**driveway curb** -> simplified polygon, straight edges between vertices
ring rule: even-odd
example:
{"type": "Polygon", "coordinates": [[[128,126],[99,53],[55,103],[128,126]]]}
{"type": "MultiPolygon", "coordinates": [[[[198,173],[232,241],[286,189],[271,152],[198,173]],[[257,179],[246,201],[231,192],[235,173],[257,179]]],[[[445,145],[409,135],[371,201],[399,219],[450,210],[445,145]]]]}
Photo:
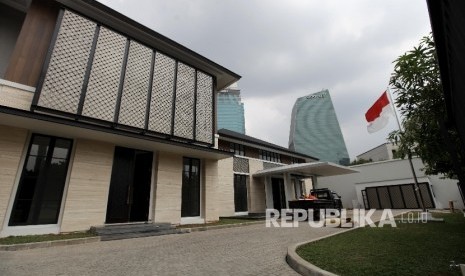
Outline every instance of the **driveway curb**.
{"type": "Polygon", "coordinates": [[[185,229],[188,233],[193,232],[197,232],[211,230],[222,229],[240,227],[252,225],[261,224],[265,224],[265,220],[261,220],[261,221],[248,222],[240,223],[226,224],[222,225],[208,226],[204,226],[188,228],[179,228],[181,229],[185,229]]]}
{"type": "MultiPolygon", "coordinates": [[[[303,245],[318,241],[329,237],[334,236],[354,230],[360,228],[358,225],[357,227],[353,227],[345,230],[314,239],[307,241],[302,242],[288,246],[286,258],[288,265],[301,275],[318,276],[337,276],[337,274],[332,273],[322,269],[314,265],[300,257],[296,252],[297,248],[303,245]]],[[[408,210],[399,213],[395,216],[410,212],[412,210],[408,210]]],[[[373,222],[379,222],[380,218],[378,218],[373,220],[373,222]]]]}
{"type": "Polygon", "coordinates": [[[87,243],[98,242],[100,241],[100,237],[96,236],[97,237],[79,238],[75,239],[59,240],[39,242],[8,245],[0,245],[0,251],[13,251],[26,250],[40,248],[45,248],[58,246],[69,245],[82,244],[87,243]]]}
{"type": "Polygon", "coordinates": [[[303,245],[321,240],[329,237],[334,236],[351,231],[358,228],[356,227],[347,229],[321,237],[307,241],[302,242],[288,246],[286,260],[290,267],[294,269],[297,272],[302,275],[317,276],[335,276],[336,274],[331,273],[316,266],[305,260],[299,256],[296,252],[297,248],[303,245]]]}

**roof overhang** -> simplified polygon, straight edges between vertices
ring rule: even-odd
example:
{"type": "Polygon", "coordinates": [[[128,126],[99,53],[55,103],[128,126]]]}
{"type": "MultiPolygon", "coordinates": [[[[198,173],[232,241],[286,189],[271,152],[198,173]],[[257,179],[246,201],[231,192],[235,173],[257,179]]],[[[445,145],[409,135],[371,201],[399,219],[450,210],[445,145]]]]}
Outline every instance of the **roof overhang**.
{"type": "Polygon", "coordinates": [[[126,147],[135,148],[148,151],[172,153],[195,158],[217,160],[229,158],[234,154],[213,148],[206,147],[194,144],[154,137],[149,136],[138,133],[86,123],[81,121],[58,117],[0,106],[0,125],[4,125],[14,127],[26,129],[32,132],[56,136],[73,139],[84,139],[98,141],[126,147]]]}
{"type": "Polygon", "coordinates": [[[311,163],[306,163],[294,164],[261,170],[253,174],[254,177],[265,176],[277,174],[282,173],[287,173],[304,175],[311,176],[331,176],[349,174],[354,173],[358,173],[361,171],[354,169],[345,166],[339,165],[329,162],[313,162],[311,163]]]}
{"type": "Polygon", "coordinates": [[[272,150],[280,154],[284,154],[293,157],[304,159],[308,162],[318,161],[318,158],[314,157],[294,151],[271,143],[257,138],[225,129],[218,130],[219,139],[225,141],[237,143],[238,142],[244,145],[249,146],[255,148],[267,150],[272,150]]]}
{"type": "MultiPolygon", "coordinates": [[[[152,47],[181,61],[185,63],[193,66],[215,77],[216,81],[216,90],[219,91],[238,81],[241,76],[176,42],[106,6],[95,0],[53,0],[64,6],[80,13],[92,19],[147,45],[152,47]]],[[[214,33],[210,39],[214,39],[214,33]]]]}
{"type": "Polygon", "coordinates": [[[463,143],[465,143],[465,109],[463,108],[465,104],[465,79],[463,76],[465,68],[465,1],[461,0],[443,0],[439,1],[433,0],[427,0],[428,7],[433,35],[437,54],[446,107],[449,123],[454,124],[463,143]]]}

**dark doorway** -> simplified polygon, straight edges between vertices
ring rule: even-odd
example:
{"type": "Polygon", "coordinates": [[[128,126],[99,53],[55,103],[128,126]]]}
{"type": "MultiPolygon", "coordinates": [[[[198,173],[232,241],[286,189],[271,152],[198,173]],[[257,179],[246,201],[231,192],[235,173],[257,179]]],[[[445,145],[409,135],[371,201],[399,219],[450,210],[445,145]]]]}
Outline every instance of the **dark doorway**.
{"type": "Polygon", "coordinates": [[[273,208],[278,210],[285,209],[286,209],[286,202],[284,184],[284,180],[280,178],[273,178],[271,179],[272,183],[272,187],[273,203],[273,208]]]}
{"type": "Polygon", "coordinates": [[[114,156],[107,210],[106,223],[119,223],[143,221],[147,221],[148,217],[150,200],[151,180],[152,170],[153,153],[134,149],[120,147],[116,147],[114,156]]]}
{"type": "Polygon", "coordinates": [[[248,211],[247,202],[247,176],[245,175],[234,174],[234,194],[235,212],[246,212],[248,211]]]}
{"type": "Polygon", "coordinates": [[[200,195],[201,191],[200,182],[200,160],[198,159],[184,157],[183,162],[183,168],[182,189],[181,217],[196,217],[200,216],[200,195]]]}

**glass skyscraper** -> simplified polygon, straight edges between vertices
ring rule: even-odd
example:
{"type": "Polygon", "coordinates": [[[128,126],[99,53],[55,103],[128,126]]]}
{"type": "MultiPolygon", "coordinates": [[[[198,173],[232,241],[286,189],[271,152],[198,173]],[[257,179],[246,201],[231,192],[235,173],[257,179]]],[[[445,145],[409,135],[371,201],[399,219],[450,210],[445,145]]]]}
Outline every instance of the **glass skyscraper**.
{"type": "Polygon", "coordinates": [[[245,135],[245,126],[244,105],[241,101],[240,93],[240,89],[238,89],[237,85],[233,85],[219,92],[217,98],[217,119],[218,129],[226,129],[240,133],[245,135]]]}
{"type": "Polygon", "coordinates": [[[292,111],[291,125],[289,141],[289,149],[318,158],[322,161],[329,161],[337,164],[348,165],[350,161],[348,153],[340,127],[328,89],[305,96],[297,99],[292,111]]]}

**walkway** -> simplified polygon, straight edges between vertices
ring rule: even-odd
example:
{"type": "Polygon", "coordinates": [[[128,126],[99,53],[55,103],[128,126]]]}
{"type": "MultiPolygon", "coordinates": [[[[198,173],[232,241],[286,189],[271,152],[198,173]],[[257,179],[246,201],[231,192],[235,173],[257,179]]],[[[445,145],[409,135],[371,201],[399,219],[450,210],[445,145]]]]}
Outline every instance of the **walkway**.
{"type": "Polygon", "coordinates": [[[287,264],[285,260],[287,247],[294,243],[306,241],[339,231],[339,228],[310,228],[307,223],[302,223],[298,228],[266,228],[264,224],[184,234],[95,243],[11,252],[0,252],[0,275],[4,276],[11,275],[233,275],[298,275],[287,264]]]}
{"type": "Polygon", "coordinates": [[[285,262],[286,251],[289,244],[311,239],[341,230],[333,228],[323,228],[315,229],[305,225],[295,228],[266,228],[264,224],[250,226],[174,235],[76,245],[12,252],[0,252],[0,275],[155,275],[297,275],[285,262]]]}

